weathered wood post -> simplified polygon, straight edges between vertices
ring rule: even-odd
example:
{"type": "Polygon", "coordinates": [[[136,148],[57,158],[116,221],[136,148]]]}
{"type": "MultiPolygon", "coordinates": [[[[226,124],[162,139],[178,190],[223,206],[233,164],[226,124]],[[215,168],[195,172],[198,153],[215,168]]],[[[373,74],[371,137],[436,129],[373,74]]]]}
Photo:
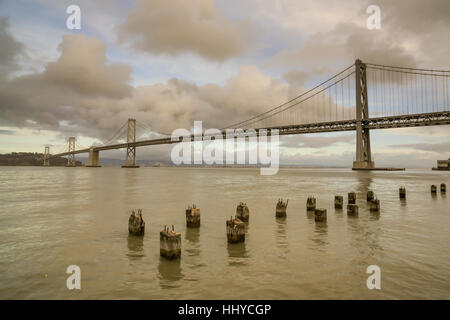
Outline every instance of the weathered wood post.
{"type": "Polygon", "coordinates": [[[316,198],[315,198],[311,196],[310,195],[307,199],[307,201],[306,205],[307,211],[314,211],[316,208],[316,198]]]}
{"type": "Polygon", "coordinates": [[[335,210],[336,209],[343,209],[343,203],[344,201],[343,196],[336,195],[334,201],[335,210]]]}
{"type": "Polygon", "coordinates": [[[141,209],[138,209],[138,213],[136,214],[134,210],[132,210],[132,213],[129,218],[129,233],[135,235],[141,236],[144,235],[145,231],[145,222],[144,222],[141,209]]]}
{"type": "Polygon", "coordinates": [[[436,194],[437,193],[437,189],[436,185],[431,185],[431,192],[432,194],[436,194]]]}
{"type": "Polygon", "coordinates": [[[172,226],[172,230],[165,226],[164,229],[160,233],[160,255],[165,258],[172,260],[181,257],[181,233],[174,231],[174,226],[172,226]]]}
{"type": "Polygon", "coordinates": [[[236,212],[236,218],[244,222],[248,222],[249,220],[249,209],[246,203],[241,202],[237,207],[236,212]]]}
{"type": "Polygon", "coordinates": [[[446,193],[446,184],[445,183],[441,183],[440,188],[441,193],[446,193]]]}
{"type": "Polygon", "coordinates": [[[278,199],[278,201],[276,205],[276,217],[286,217],[286,211],[288,204],[288,199],[285,203],[283,200],[284,199],[278,199]]]}
{"type": "Polygon", "coordinates": [[[355,204],[348,204],[347,207],[347,215],[350,216],[358,216],[358,206],[355,204]]]}
{"type": "Polygon", "coordinates": [[[406,197],[406,188],[404,187],[400,187],[399,190],[399,198],[401,199],[405,199],[406,197]]]}
{"type": "Polygon", "coordinates": [[[355,204],[356,202],[356,194],[355,192],[351,192],[349,193],[348,194],[348,204],[355,204]]]}
{"type": "Polygon", "coordinates": [[[322,208],[317,208],[314,213],[315,221],[316,222],[326,222],[327,220],[327,210],[322,208]]]}
{"type": "Polygon", "coordinates": [[[186,226],[190,228],[193,228],[200,227],[200,209],[195,207],[197,206],[194,203],[191,208],[191,206],[190,205],[186,211],[186,226]]]}
{"type": "Polygon", "coordinates": [[[378,199],[375,198],[370,201],[370,211],[373,212],[379,212],[380,210],[380,203],[379,199],[378,199]]]}
{"type": "Polygon", "coordinates": [[[231,219],[226,221],[226,225],[227,239],[229,243],[233,243],[244,242],[245,240],[245,224],[241,220],[236,217],[235,216],[235,220],[232,216],[231,219]]]}
{"type": "Polygon", "coordinates": [[[368,190],[370,191],[367,191],[367,202],[369,202],[374,199],[374,192],[372,190],[368,190]]]}

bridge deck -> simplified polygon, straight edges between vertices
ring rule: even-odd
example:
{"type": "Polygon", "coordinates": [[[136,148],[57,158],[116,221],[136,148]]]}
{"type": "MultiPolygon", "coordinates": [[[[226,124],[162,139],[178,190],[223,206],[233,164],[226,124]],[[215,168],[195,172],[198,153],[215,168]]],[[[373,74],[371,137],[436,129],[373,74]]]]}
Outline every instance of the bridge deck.
{"type": "MultiPolygon", "coordinates": [[[[442,125],[446,125],[450,124],[450,111],[444,111],[440,112],[424,113],[419,114],[391,116],[365,119],[361,121],[364,128],[373,129],[384,129],[410,127],[442,125]]],[[[302,134],[356,130],[357,119],[350,120],[314,123],[255,129],[257,136],[262,130],[278,129],[280,135],[302,134]]],[[[137,141],[129,145],[134,146],[139,147],[153,145],[172,144],[180,141],[171,139],[171,137],[165,138],[137,141]]],[[[94,151],[101,151],[126,148],[128,145],[127,143],[114,144],[114,145],[94,147],[94,151]]],[[[88,153],[91,149],[87,148],[74,151],[75,152],[67,152],[51,155],[50,158],[72,154],[88,153]]],[[[222,133],[223,139],[227,138],[225,129],[222,133]]],[[[198,140],[200,136],[191,135],[192,142],[195,136],[198,140]]],[[[244,132],[243,136],[247,137],[252,135],[244,132]]]]}

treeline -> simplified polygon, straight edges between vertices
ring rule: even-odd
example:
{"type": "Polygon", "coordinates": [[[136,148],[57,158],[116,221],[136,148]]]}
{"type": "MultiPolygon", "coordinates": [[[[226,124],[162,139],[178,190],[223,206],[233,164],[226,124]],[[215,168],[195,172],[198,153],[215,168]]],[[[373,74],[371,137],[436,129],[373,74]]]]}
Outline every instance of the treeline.
{"type": "MultiPolygon", "coordinates": [[[[0,166],[43,166],[44,154],[40,153],[32,153],[20,152],[18,153],[14,152],[9,154],[0,154],[0,166]]],[[[62,157],[58,157],[50,159],[50,166],[65,166],[67,163],[67,159],[62,157]]],[[[76,161],[76,166],[82,166],[82,163],[80,161],[76,161]]]]}

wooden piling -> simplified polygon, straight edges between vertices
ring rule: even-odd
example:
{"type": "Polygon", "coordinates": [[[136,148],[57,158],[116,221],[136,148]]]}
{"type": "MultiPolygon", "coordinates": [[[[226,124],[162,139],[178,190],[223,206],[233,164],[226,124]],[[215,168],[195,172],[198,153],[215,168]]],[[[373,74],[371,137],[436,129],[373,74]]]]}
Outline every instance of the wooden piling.
{"type": "Polygon", "coordinates": [[[226,225],[227,239],[229,243],[233,243],[244,242],[245,240],[245,224],[241,220],[236,217],[235,216],[235,220],[232,216],[231,219],[226,221],[226,225]]]}
{"type": "Polygon", "coordinates": [[[370,201],[370,211],[373,212],[379,212],[380,210],[380,203],[379,199],[378,199],[375,198],[370,201]]]}
{"type": "Polygon", "coordinates": [[[307,211],[314,211],[316,208],[316,198],[310,196],[307,198],[307,202],[306,205],[307,211]]]}
{"type": "Polygon", "coordinates": [[[241,202],[237,207],[236,212],[236,218],[244,222],[248,222],[249,220],[249,209],[246,203],[241,202]]]}
{"type": "Polygon", "coordinates": [[[335,210],[336,209],[343,209],[343,203],[344,201],[343,196],[336,195],[334,201],[335,210]]]}
{"type": "Polygon", "coordinates": [[[400,187],[399,190],[399,198],[401,199],[405,199],[406,197],[406,188],[404,187],[400,187]]]}
{"type": "Polygon", "coordinates": [[[180,258],[181,254],[181,233],[174,231],[174,226],[172,226],[172,230],[165,226],[164,229],[160,233],[160,254],[161,256],[170,260],[180,258]]]}
{"type": "Polygon", "coordinates": [[[356,194],[355,192],[351,192],[349,193],[348,194],[348,204],[355,204],[356,202],[356,194]]]}
{"type": "Polygon", "coordinates": [[[367,193],[367,198],[366,196],[367,202],[368,202],[372,201],[374,198],[374,192],[372,190],[368,190],[367,193]]]}
{"type": "Polygon", "coordinates": [[[135,235],[140,236],[144,235],[145,231],[145,222],[144,222],[141,209],[138,209],[138,213],[136,213],[133,209],[129,219],[129,233],[135,235]]]}
{"type": "Polygon", "coordinates": [[[440,188],[441,193],[446,193],[446,184],[445,183],[441,183],[440,188]]]}
{"type": "Polygon", "coordinates": [[[192,207],[190,205],[186,211],[186,226],[190,228],[195,228],[200,227],[200,209],[195,206],[197,205],[193,204],[192,207]]]}
{"type": "Polygon", "coordinates": [[[284,199],[278,199],[278,201],[276,205],[276,217],[282,218],[280,217],[286,217],[286,211],[288,204],[288,199],[285,203],[283,200],[284,199]]]}
{"type": "Polygon", "coordinates": [[[431,193],[433,194],[437,193],[437,189],[436,185],[431,185],[431,193]]]}
{"type": "Polygon", "coordinates": [[[347,207],[347,215],[350,216],[354,216],[354,217],[358,216],[358,206],[355,204],[348,204],[347,207]]]}
{"type": "Polygon", "coordinates": [[[317,208],[314,213],[315,221],[316,222],[326,222],[327,220],[327,210],[322,208],[317,208]]]}

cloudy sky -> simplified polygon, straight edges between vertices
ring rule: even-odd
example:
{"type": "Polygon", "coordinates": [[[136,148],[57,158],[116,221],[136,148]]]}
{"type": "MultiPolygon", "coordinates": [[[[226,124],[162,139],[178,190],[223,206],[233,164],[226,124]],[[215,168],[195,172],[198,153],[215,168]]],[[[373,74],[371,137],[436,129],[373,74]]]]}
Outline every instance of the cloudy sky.
{"type": "MultiPolygon", "coordinates": [[[[98,0],[94,1],[0,0],[0,154],[15,151],[43,152],[44,145],[51,144],[52,152],[65,148],[67,136],[76,136],[79,146],[87,146],[107,140],[131,116],[157,131],[170,133],[177,128],[190,128],[195,120],[203,120],[203,128],[220,128],[265,111],[312,87],[360,58],[364,61],[390,65],[450,70],[450,0],[380,0],[376,1],[350,0],[341,1],[325,0],[308,1],[302,0],[98,0]],[[67,7],[76,3],[81,9],[81,30],[70,30],[66,27],[67,7]],[[381,30],[368,30],[366,9],[371,3],[381,7],[381,30]]],[[[436,160],[450,157],[450,127],[435,127],[371,131],[372,150],[377,166],[430,167],[435,165],[436,160]]],[[[282,137],[281,162],[285,164],[310,164],[351,166],[355,151],[355,132],[282,137]]],[[[140,148],[137,152],[139,159],[169,159],[170,146],[140,148]]],[[[100,157],[125,158],[125,150],[104,152],[100,157]]]]}

